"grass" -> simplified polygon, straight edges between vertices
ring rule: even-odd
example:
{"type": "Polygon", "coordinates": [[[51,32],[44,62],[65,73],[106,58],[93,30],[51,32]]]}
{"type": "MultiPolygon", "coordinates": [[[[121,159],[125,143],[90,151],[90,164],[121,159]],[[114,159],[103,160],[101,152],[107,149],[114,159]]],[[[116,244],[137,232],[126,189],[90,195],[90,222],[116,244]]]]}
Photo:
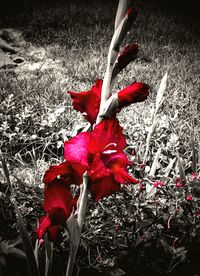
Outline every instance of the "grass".
{"type": "MultiPolygon", "coordinates": [[[[76,1],[61,2],[57,3],[43,3],[39,5],[29,2],[16,14],[5,14],[0,20],[1,28],[13,28],[19,34],[14,40],[15,45],[21,48],[21,54],[27,59],[27,64],[15,69],[0,70],[1,101],[0,106],[0,142],[2,154],[9,160],[11,175],[15,182],[23,215],[32,213],[28,209],[31,205],[31,196],[25,199],[31,188],[34,195],[37,188],[41,186],[41,178],[50,163],[58,163],[61,158],[63,141],[72,137],[77,130],[85,125],[82,115],[73,110],[69,96],[64,92],[68,90],[77,91],[84,91],[89,89],[97,78],[103,78],[105,72],[107,53],[114,26],[114,19],[117,3],[103,1],[97,5],[95,1],[80,2],[76,1]],[[28,188],[28,192],[19,187],[19,178],[28,188]]],[[[140,52],[135,62],[119,75],[113,90],[117,91],[136,80],[150,84],[151,94],[147,101],[127,107],[119,114],[119,119],[124,128],[127,141],[127,152],[133,160],[130,150],[135,149],[137,153],[136,161],[141,160],[144,153],[147,134],[151,123],[150,117],[155,103],[157,92],[161,79],[167,70],[169,76],[163,104],[158,116],[158,124],[151,140],[149,154],[147,160],[147,167],[151,168],[157,149],[162,148],[155,176],[161,178],[170,161],[175,157],[177,149],[183,160],[183,164],[189,180],[192,172],[192,151],[191,136],[194,132],[195,145],[199,155],[199,144],[200,130],[199,123],[200,80],[199,76],[200,40],[197,19],[183,11],[166,9],[155,1],[134,1],[139,14],[137,20],[123,45],[135,42],[139,44],[140,52]]],[[[100,270],[103,275],[108,268],[114,273],[116,264],[126,270],[125,259],[133,260],[132,255],[145,256],[147,260],[146,270],[153,266],[155,273],[172,273],[184,253],[183,243],[191,253],[194,241],[188,233],[198,222],[192,220],[192,213],[186,209],[191,207],[184,201],[183,211],[189,213],[186,226],[174,227],[171,233],[162,229],[154,230],[168,221],[162,213],[164,207],[158,207],[156,216],[144,214],[144,226],[141,218],[144,205],[152,205],[141,197],[145,196],[134,190],[134,195],[129,191],[95,205],[91,204],[89,210],[77,263],[79,267],[85,266],[95,273],[100,270]],[[160,236],[165,235],[165,240],[159,244],[160,255],[166,253],[168,258],[164,268],[160,270],[155,266],[164,259],[159,256],[152,259],[148,247],[139,246],[143,235],[147,245],[157,244],[154,235],[160,236]],[[168,246],[178,236],[180,252],[168,246]],[[139,219],[135,224],[132,212],[139,219]],[[141,236],[136,235],[141,227],[141,236]],[[157,221],[161,216],[164,222],[157,221]],[[129,199],[131,206],[126,206],[129,199]],[[118,224],[120,230],[115,231],[118,224]],[[113,211],[112,216],[109,209],[113,211]],[[110,243],[110,248],[106,245],[110,243]]],[[[168,196],[166,205],[173,209],[176,201],[175,177],[179,174],[178,163],[170,172],[167,187],[158,193],[157,200],[168,196]]],[[[55,249],[55,260],[61,259],[66,241],[55,249]]],[[[198,195],[192,206],[195,211],[199,208],[198,195]]],[[[142,264],[138,256],[135,264],[138,270],[142,269],[142,264]]],[[[180,192],[180,202],[185,196],[185,192],[180,192]]],[[[190,275],[196,271],[196,262],[190,275]]],[[[40,212],[36,203],[36,213],[40,212]]],[[[183,223],[181,216],[178,221],[183,223]]],[[[194,234],[198,236],[198,229],[194,234]]],[[[172,210],[173,218],[176,217],[172,210]]]]}

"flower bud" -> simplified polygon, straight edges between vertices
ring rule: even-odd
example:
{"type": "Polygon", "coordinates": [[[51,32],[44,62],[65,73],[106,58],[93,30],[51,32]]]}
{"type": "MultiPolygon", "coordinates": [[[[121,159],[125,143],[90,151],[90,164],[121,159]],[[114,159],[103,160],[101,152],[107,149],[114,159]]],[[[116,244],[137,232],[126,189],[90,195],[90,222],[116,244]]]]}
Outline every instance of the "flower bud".
{"type": "Polygon", "coordinates": [[[133,103],[140,102],[144,101],[148,97],[149,93],[149,86],[143,83],[139,82],[135,82],[128,86],[124,89],[118,92],[118,96],[119,106],[121,108],[129,105],[133,103]]]}
{"type": "Polygon", "coordinates": [[[118,63],[119,68],[120,66],[120,71],[126,67],[129,63],[135,59],[138,52],[138,45],[136,44],[132,44],[125,47],[125,48],[120,54],[117,61],[118,63]]]}
{"type": "Polygon", "coordinates": [[[128,16],[128,20],[129,30],[131,26],[136,19],[137,18],[137,14],[138,14],[136,10],[131,7],[129,8],[128,9],[126,13],[126,16],[128,16]]]}

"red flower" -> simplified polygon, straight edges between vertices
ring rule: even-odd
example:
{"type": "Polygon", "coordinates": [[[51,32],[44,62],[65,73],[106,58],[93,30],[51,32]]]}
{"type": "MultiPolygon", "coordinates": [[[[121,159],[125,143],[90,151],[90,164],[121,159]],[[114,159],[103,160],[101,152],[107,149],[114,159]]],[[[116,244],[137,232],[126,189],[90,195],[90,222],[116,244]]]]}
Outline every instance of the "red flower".
{"type": "Polygon", "coordinates": [[[48,238],[49,241],[54,242],[56,241],[59,229],[59,226],[57,225],[51,225],[51,219],[47,216],[42,216],[39,221],[40,223],[37,229],[36,230],[37,236],[38,234],[38,240],[39,238],[40,242],[44,240],[42,238],[44,234],[46,232],[47,232],[48,238]]]}
{"type": "Polygon", "coordinates": [[[95,79],[95,84],[89,91],[76,93],[77,92],[67,91],[67,92],[71,97],[73,101],[73,106],[76,110],[81,112],[82,113],[86,113],[85,118],[92,124],[94,124],[96,120],[97,115],[99,111],[100,101],[101,97],[101,93],[102,85],[103,81],[100,79],[96,80],[95,79]]]}
{"type": "Polygon", "coordinates": [[[83,169],[81,168],[87,169],[89,175],[92,182],[91,189],[93,197],[96,201],[117,191],[120,189],[120,184],[135,183],[139,182],[127,173],[127,166],[133,164],[128,159],[123,150],[125,148],[126,144],[125,138],[122,132],[122,128],[120,127],[117,119],[106,119],[94,127],[93,131],[89,133],[81,133],[65,143],[64,148],[65,158],[74,168],[83,169]]]}
{"type": "Polygon", "coordinates": [[[154,182],[154,187],[156,188],[164,186],[164,183],[161,181],[159,180],[154,182]]]}
{"type": "MultiPolygon", "coordinates": [[[[73,105],[76,110],[86,114],[85,117],[91,124],[94,124],[99,111],[100,102],[101,98],[102,80],[96,80],[95,82],[96,84],[89,91],[76,93],[71,91],[68,91],[73,101],[73,105]]],[[[149,94],[149,86],[143,83],[139,82],[134,82],[134,83],[128,86],[124,89],[119,92],[118,91],[119,108],[117,108],[116,112],[119,112],[121,108],[129,105],[133,103],[140,102],[145,100],[149,94]]],[[[122,65],[126,63],[125,62],[126,57],[125,56],[121,58],[122,65]]],[[[115,111],[112,112],[115,114],[115,111]]]]}
{"type": "Polygon", "coordinates": [[[178,188],[178,189],[184,186],[184,182],[183,184],[184,180],[185,179],[181,179],[178,175],[178,177],[176,177],[176,188],[178,188]]]}
{"type": "Polygon", "coordinates": [[[199,176],[197,172],[193,172],[192,175],[192,180],[195,181],[199,179],[199,176]]]}
{"type": "Polygon", "coordinates": [[[90,140],[90,133],[88,132],[82,132],[77,135],[64,143],[64,157],[66,160],[66,161],[70,163],[75,170],[82,171],[80,170],[86,171],[86,170],[88,166],[88,147],[90,140]]]}
{"type": "Polygon", "coordinates": [[[193,200],[193,196],[192,195],[188,195],[186,198],[187,201],[192,201],[193,200]]]}
{"type": "Polygon", "coordinates": [[[48,230],[53,240],[55,240],[56,237],[56,233],[60,225],[65,226],[67,220],[71,213],[72,209],[75,205],[77,200],[73,199],[72,194],[68,186],[64,186],[62,182],[63,181],[56,180],[45,186],[44,195],[44,201],[43,208],[44,210],[47,214],[47,216],[42,218],[41,222],[38,227],[36,231],[38,235],[38,238],[41,239],[45,232],[46,231],[48,230]]]}
{"type": "Polygon", "coordinates": [[[131,44],[133,45],[129,45],[125,47],[125,48],[120,54],[117,61],[120,71],[126,67],[129,63],[135,59],[138,52],[138,45],[136,44],[131,44]]]}
{"type": "Polygon", "coordinates": [[[128,86],[124,89],[119,92],[118,93],[119,107],[121,108],[129,105],[133,103],[140,102],[144,101],[148,97],[149,93],[149,86],[143,83],[139,82],[135,82],[128,86]]]}

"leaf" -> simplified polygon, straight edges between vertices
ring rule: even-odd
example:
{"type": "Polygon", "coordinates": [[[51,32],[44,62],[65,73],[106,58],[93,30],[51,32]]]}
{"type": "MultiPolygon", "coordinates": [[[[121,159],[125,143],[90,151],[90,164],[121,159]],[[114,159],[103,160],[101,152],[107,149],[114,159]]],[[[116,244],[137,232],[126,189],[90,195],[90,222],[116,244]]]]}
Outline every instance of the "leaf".
{"type": "Polygon", "coordinates": [[[180,177],[183,184],[186,184],[186,180],[185,171],[184,169],[182,160],[179,155],[178,151],[177,150],[177,155],[178,165],[180,177]]]}
{"type": "Polygon", "coordinates": [[[28,267],[29,275],[32,276],[39,276],[39,272],[36,261],[33,248],[28,234],[27,230],[23,221],[23,219],[19,210],[16,204],[17,203],[14,203],[16,214],[17,219],[17,223],[22,240],[24,247],[24,251],[25,249],[27,263],[28,267]]]}
{"type": "Polygon", "coordinates": [[[78,224],[73,212],[72,212],[70,216],[67,221],[67,228],[69,233],[70,239],[70,243],[74,246],[78,246],[80,241],[80,229],[79,224],[78,224]]]}
{"type": "Polygon", "coordinates": [[[45,276],[51,276],[52,272],[53,258],[53,243],[49,241],[46,237],[46,234],[45,236],[45,253],[46,257],[45,262],[45,276]]]}
{"type": "Polygon", "coordinates": [[[17,223],[22,240],[24,247],[25,252],[26,254],[26,258],[29,274],[31,276],[39,276],[39,272],[36,261],[33,248],[28,234],[27,230],[23,221],[23,219],[17,205],[15,201],[14,194],[11,181],[10,180],[9,172],[7,166],[7,165],[2,155],[0,156],[2,163],[2,165],[5,177],[13,199],[13,204],[15,209],[16,215],[17,223]]]}
{"type": "Polygon", "coordinates": [[[7,253],[7,254],[11,254],[14,255],[19,258],[23,258],[22,259],[26,258],[26,253],[25,255],[24,251],[21,250],[12,246],[8,246],[7,253]]]}
{"type": "Polygon", "coordinates": [[[122,276],[126,275],[125,271],[120,268],[117,268],[111,271],[110,272],[110,276],[122,276]]]}
{"type": "Polygon", "coordinates": [[[197,151],[195,145],[194,132],[194,128],[191,134],[191,138],[192,150],[192,172],[196,172],[197,170],[197,151]]]}
{"type": "Polygon", "coordinates": [[[161,148],[159,148],[156,154],[152,165],[151,168],[149,175],[150,177],[154,177],[155,175],[155,173],[159,163],[159,159],[161,152],[161,148]]]}
{"type": "Polygon", "coordinates": [[[148,183],[146,183],[146,190],[147,196],[146,194],[146,199],[148,199],[154,196],[157,190],[156,187],[155,187],[152,185],[148,183]]]}
{"type": "Polygon", "coordinates": [[[165,92],[167,84],[168,73],[166,72],[161,81],[160,84],[159,88],[157,92],[156,102],[156,106],[154,116],[157,114],[158,110],[160,107],[163,101],[164,92],[165,92]]]}
{"type": "Polygon", "coordinates": [[[76,255],[77,249],[78,251],[78,246],[80,241],[81,235],[81,231],[78,223],[77,222],[73,212],[72,211],[71,215],[67,221],[67,227],[69,234],[69,238],[71,246],[69,256],[66,273],[66,276],[72,276],[73,274],[73,269],[75,261],[76,255]]]}
{"type": "Polygon", "coordinates": [[[171,159],[168,165],[165,169],[164,172],[165,172],[164,176],[167,177],[168,177],[169,174],[172,169],[177,158],[175,157],[172,159],[171,159]]]}
{"type": "Polygon", "coordinates": [[[82,228],[85,216],[86,209],[87,205],[88,195],[88,187],[89,179],[86,172],[85,174],[84,172],[83,177],[83,182],[80,186],[80,194],[77,203],[77,207],[78,217],[77,221],[81,232],[82,228]]]}

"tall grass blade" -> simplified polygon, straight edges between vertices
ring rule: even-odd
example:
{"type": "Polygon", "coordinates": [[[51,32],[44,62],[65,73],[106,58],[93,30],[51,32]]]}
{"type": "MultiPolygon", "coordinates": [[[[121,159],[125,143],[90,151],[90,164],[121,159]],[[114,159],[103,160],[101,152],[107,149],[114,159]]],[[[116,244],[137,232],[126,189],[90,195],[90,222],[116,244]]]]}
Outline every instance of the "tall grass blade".
{"type": "Polygon", "coordinates": [[[165,172],[164,176],[167,177],[168,177],[171,171],[172,170],[177,158],[178,157],[174,157],[170,162],[166,168],[165,167],[165,172]]]}
{"type": "Polygon", "coordinates": [[[159,163],[159,159],[161,152],[161,148],[159,148],[156,154],[150,170],[149,176],[151,177],[155,177],[155,173],[159,163]]]}
{"type": "Polygon", "coordinates": [[[161,81],[160,84],[158,91],[157,90],[156,104],[154,116],[157,114],[158,110],[162,104],[164,98],[163,98],[165,90],[166,90],[168,75],[168,73],[166,72],[161,81]]]}
{"type": "Polygon", "coordinates": [[[182,160],[179,155],[179,154],[177,150],[177,157],[179,172],[181,180],[184,185],[186,184],[186,179],[185,170],[184,169],[182,160]]]}
{"type": "Polygon", "coordinates": [[[191,134],[191,138],[192,150],[192,171],[193,173],[197,171],[197,151],[195,145],[194,132],[194,128],[191,134]]]}
{"type": "Polygon", "coordinates": [[[146,146],[144,155],[143,159],[143,163],[145,163],[148,155],[150,145],[150,141],[153,134],[156,128],[157,124],[157,120],[154,120],[153,124],[149,127],[149,129],[146,141],[146,146]]]}
{"type": "Polygon", "coordinates": [[[53,258],[53,243],[51,242],[45,237],[45,253],[46,257],[45,264],[45,276],[51,276],[52,272],[53,258]]]}
{"type": "Polygon", "coordinates": [[[28,266],[29,276],[38,276],[40,275],[39,272],[37,265],[37,263],[35,257],[33,248],[27,231],[20,212],[16,204],[15,203],[15,208],[17,220],[17,222],[22,240],[24,247],[24,248],[26,255],[27,264],[28,266]]]}
{"type": "Polygon", "coordinates": [[[33,248],[27,231],[20,212],[14,198],[14,194],[13,190],[7,165],[4,159],[1,154],[1,160],[4,173],[6,180],[10,189],[13,204],[15,209],[16,215],[17,223],[21,237],[26,255],[26,259],[28,268],[29,276],[39,276],[39,272],[36,261],[33,248]]]}
{"type": "Polygon", "coordinates": [[[37,239],[35,243],[34,253],[37,266],[38,268],[39,264],[38,258],[39,252],[39,240],[37,239]]]}

